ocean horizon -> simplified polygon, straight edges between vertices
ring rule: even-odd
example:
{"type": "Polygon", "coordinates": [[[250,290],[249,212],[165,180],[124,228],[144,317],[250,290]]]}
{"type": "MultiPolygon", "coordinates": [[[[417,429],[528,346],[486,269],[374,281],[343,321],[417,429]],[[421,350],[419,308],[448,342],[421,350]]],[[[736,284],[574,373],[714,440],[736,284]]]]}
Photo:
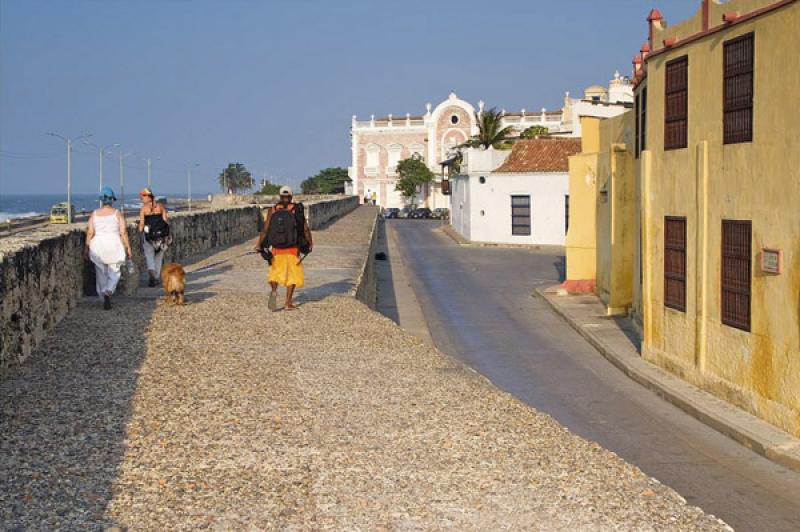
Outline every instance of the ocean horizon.
{"type": "MultiPolygon", "coordinates": [[[[66,194],[8,194],[2,193],[0,197],[0,222],[49,213],[50,209],[55,203],[66,202],[66,194]]],[[[77,212],[93,210],[99,206],[98,196],[95,192],[88,194],[72,194],[72,202],[77,212]]],[[[129,209],[138,209],[141,205],[137,192],[126,194],[124,208],[129,209]]],[[[187,197],[179,193],[174,194],[167,193],[158,195],[169,200],[181,200],[187,197]]],[[[208,193],[191,194],[193,200],[204,200],[208,198],[208,193]]],[[[117,202],[118,207],[121,202],[117,202]]]]}

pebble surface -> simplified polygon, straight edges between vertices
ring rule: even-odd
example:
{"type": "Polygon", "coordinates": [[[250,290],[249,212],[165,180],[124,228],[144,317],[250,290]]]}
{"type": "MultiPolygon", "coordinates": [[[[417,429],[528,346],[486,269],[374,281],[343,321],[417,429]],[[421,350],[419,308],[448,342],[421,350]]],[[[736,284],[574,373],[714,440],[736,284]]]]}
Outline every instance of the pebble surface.
{"type": "Polygon", "coordinates": [[[119,300],[108,313],[94,300],[83,301],[55,330],[29,360],[0,383],[0,529],[177,529],[520,530],[724,530],[728,527],[612,453],[569,432],[556,421],[493,387],[486,379],[403,331],[393,323],[347,295],[347,279],[332,279],[335,272],[357,271],[356,253],[365,251],[373,211],[362,208],[315,234],[316,251],[306,260],[309,287],[299,311],[269,312],[265,295],[265,265],[257,255],[244,255],[253,243],[230,247],[190,265],[187,306],[167,306],[154,290],[119,300]]]}

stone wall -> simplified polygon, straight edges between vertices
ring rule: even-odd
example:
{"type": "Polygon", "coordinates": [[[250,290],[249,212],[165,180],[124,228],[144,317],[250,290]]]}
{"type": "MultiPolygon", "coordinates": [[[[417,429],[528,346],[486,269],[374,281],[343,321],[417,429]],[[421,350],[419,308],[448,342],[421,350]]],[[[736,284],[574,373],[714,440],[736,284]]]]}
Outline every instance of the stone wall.
{"type": "MultiPolygon", "coordinates": [[[[81,296],[94,294],[94,267],[84,258],[85,224],[69,226],[50,226],[21,235],[0,239],[0,376],[10,365],[22,362],[43,338],[75,305],[81,296]]],[[[180,261],[213,248],[254,237],[259,229],[259,211],[257,207],[241,207],[221,210],[174,214],[170,219],[174,242],[166,257],[166,261],[180,261]]],[[[144,260],[136,224],[132,223],[127,228],[138,272],[145,271],[144,260]]],[[[127,295],[136,291],[139,275],[131,276],[125,274],[118,289],[127,295]]]]}
{"type": "MultiPolygon", "coordinates": [[[[256,205],[262,206],[271,205],[277,202],[279,198],[277,195],[243,194],[231,195],[233,194],[216,194],[211,197],[211,207],[215,209],[220,208],[228,208],[233,206],[256,205]]],[[[330,200],[339,200],[348,198],[348,195],[338,194],[295,194],[293,200],[307,204],[330,200]]]]}
{"type": "Polygon", "coordinates": [[[334,220],[350,212],[359,206],[359,198],[356,196],[349,196],[333,199],[328,199],[306,204],[306,213],[309,225],[312,230],[317,229],[334,220]]]}
{"type": "MultiPolygon", "coordinates": [[[[23,361],[47,334],[69,311],[83,295],[95,295],[94,266],[84,258],[85,224],[74,224],[70,226],[49,226],[0,239],[0,376],[11,365],[23,361]]],[[[247,205],[221,209],[174,213],[169,217],[173,242],[166,255],[165,262],[183,262],[189,258],[216,248],[255,237],[260,229],[261,219],[259,206],[247,205]]],[[[336,198],[306,203],[310,227],[315,229],[355,209],[359,204],[356,196],[341,196],[336,198]]],[[[137,272],[135,276],[124,272],[118,288],[119,293],[130,295],[135,293],[140,281],[140,274],[146,271],[145,261],[136,224],[131,221],[128,231],[137,272]]]]}
{"type": "Polygon", "coordinates": [[[375,310],[377,303],[377,280],[375,268],[375,253],[377,246],[378,225],[380,218],[376,210],[375,219],[370,234],[368,251],[360,272],[356,280],[355,287],[351,290],[351,295],[371,308],[375,310]]]}

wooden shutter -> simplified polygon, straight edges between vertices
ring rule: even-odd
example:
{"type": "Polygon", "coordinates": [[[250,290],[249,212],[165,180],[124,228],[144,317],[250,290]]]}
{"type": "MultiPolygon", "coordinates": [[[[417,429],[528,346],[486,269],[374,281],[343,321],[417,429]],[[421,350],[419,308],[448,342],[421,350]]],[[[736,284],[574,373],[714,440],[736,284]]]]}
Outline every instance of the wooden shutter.
{"type": "Polygon", "coordinates": [[[526,195],[511,196],[512,224],[512,235],[530,236],[531,232],[531,219],[530,196],[526,195]]]}
{"type": "Polygon", "coordinates": [[[721,319],[724,324],[750,332],[751,315],[750,310],[751,288],[751,221],[722,220],[722,240],[721,253],[722,257],[721,274],[721,319]]]}
{"type": "Polygon", "coordinates": [[[665,121],[664,150],[677,149],[687,147],[688,114],[688,55],[683,57],[667,62],[665,80],[665,121]]]}
{"type": "Polygon", "coordinates": [[[665,220],[665,243],[664,266],[664,304],[668,307],[685,312],[686,308],[686,217],[673,217],[667,216],[665,220]]]}
{"type": "Polygon", "coordinates": [[[753,127],[754,39],[754,35],[750,33],[724,43],[724,92],[723,101],[724,123],[724,144],[752,142],[753,127]]]}
{"type": "Polygon", "coordinates": [[[641,124],[641,131],[640,135],[641,137],[641,146],[640,151],[647,150],[647,87],[643,87],[641,94],[641,100],[640,104],[641,118],[640,120],[641,124]]]}
{"type": "Polygon", "coordinates": [[[634,145],[635,158],[639,158],[641,149],[640,148],[640,93],[635,96],[634,110],[635,114],[635,147],[634,145]]]}

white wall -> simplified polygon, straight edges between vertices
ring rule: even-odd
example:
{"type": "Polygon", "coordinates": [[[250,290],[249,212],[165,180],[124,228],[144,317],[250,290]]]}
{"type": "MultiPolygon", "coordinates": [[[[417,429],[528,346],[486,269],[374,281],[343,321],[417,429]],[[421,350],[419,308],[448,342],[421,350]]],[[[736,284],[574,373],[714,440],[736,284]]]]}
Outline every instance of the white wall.
{"type": "Polygon", "coordinates": [[[470,240],[470,204],[469,197],[470,177],[466,175],[462,175],[451,178],[450,215],[450,223],[452,227],[466,239],[470,240]]]}
{"type": "Polygon", "coordinates": [[[485,176],[486,182],[481,184],[477,175],[457,179],[453,198],[452,220],[453,227],[467,239],[477,242],[538,245],[565,245],[565,197],[569,192],[567,172],[561,173],[506,174],[491,173],[485,176]],[[529,195],[531,199],[531,236],[512,235],[511,195],[529,195]],[[465,202],[462,198],[463,190],[468,192],[465,202]],[[456,207],[456,201],[464,203],[464,207],[456,207]],[[461,211],[460,218],[456,221],[456,210],[461,211]],[[462,182],[469,180],[467,185],[462,182]]]}

